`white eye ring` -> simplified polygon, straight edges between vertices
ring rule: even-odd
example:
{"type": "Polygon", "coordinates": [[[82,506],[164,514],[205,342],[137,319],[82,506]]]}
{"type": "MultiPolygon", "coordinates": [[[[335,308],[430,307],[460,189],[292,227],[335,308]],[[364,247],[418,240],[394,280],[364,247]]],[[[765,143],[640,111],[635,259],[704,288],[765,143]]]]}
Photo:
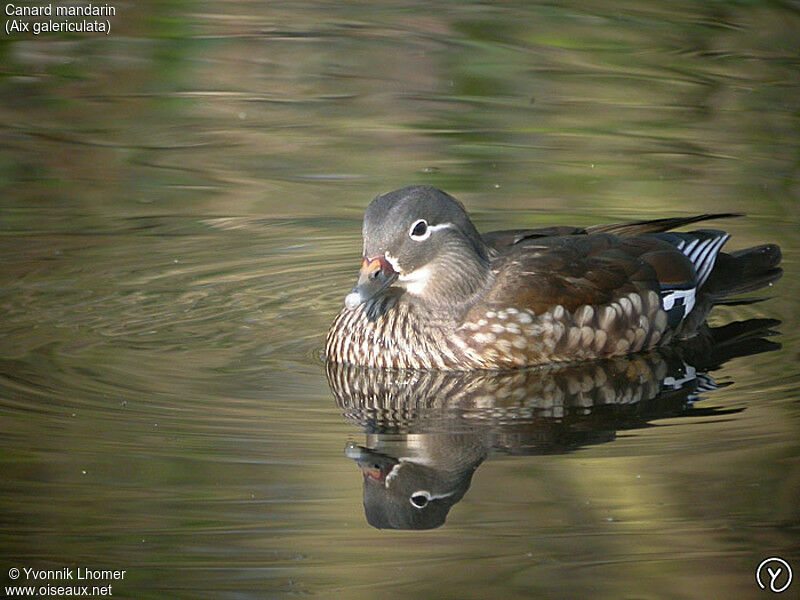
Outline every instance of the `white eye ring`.
{"type": "Polygon", "coordinates": [[[412,224],[409,230],[409,236],[414,240],[419,241],[423,241],[429,238],[432,232],[432,228],[428,226],[428,222],[423,219],[419,219],[412,224]],[[422,225],[422,233],[417,234],[413,233],[422,225]]]}
{"type": "Polygon", "coordinates": [[[415,508],[420,509],[424,508],[429,502],[432,498],[432,495],[426,490],[420,490],[415,492],[410,496],[409,501],[415,508]],[[418,500],[415,502],[415,498],[418,500]]]}

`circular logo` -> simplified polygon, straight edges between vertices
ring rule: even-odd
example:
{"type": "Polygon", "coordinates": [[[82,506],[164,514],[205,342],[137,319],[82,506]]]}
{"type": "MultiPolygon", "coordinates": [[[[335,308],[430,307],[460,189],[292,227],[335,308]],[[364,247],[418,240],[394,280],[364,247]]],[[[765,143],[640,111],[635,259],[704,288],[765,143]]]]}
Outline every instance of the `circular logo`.
{"type": "Polygon", "coordinates": [[[792,581],[792,571],[790,566],[784,559],[777,557],[771,557],[763,560],[758,566],[756,572],[756,581],[759,587],[763,590],[768,589],[775,593],[780,593],[786,590],[790,585],[792,581]]]}

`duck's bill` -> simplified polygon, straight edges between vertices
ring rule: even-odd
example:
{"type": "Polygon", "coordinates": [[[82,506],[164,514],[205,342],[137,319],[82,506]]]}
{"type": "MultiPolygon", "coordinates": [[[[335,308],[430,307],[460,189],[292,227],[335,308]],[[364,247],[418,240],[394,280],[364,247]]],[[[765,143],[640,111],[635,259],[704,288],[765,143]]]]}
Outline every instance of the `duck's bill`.
{"type": "Polygon", "coordinates": [[[364,258],[356,287],[345,297],[345,306],[350,310],[354,309],[379,293],[392,284],[397,279],[398,274],[387,260],[379,257],[379,258],[370,259],[364,258]]]}
{"type": "Polygon", "coordinates": [[[355,461],[358,465],[366,479],[381,483],[385,482],[386,478],[399,463],[398,459],[386,455],[353,443],[349,443],[345,450],[345,456],[355,461]]]}

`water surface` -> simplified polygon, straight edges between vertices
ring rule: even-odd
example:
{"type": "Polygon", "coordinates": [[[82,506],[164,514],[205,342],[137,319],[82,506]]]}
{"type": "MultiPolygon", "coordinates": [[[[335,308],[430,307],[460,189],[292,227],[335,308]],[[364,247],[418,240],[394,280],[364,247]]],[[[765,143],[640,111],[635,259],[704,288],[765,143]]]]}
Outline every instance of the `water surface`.
{"type": "Polygon", "coordinates": [[[791,3],[616,3],[492,6],[481,3],[272,4],[237,2],[120,5],[110,37],[17,36],[0,39],[0,440],[0,553],[3,578],[10,567],[127,569],[115,598],[281,598],[300,594],[332,598],[674,598],[761,598],[754,569],[766,556],[781,555],[800,573],[798,298],[798,141],[800,137],[800,18],[791,3]],[[464,202],[480,230],[565,223],[578,225],[707,212],[744,212],[746,217],[713,224],[732,232],[731,249],[772,241],[783,247],[785,276],[755,304],[717,308],[710,324],[755,323],[752,337],[716,363],[701,363],[685,386],[663,395],[682,374],[642,375],[650,388],[618,385],[613,394],[576,394],[564,374],[563,389],[538,375],[506,399],[498,382],[466,401],[423,379],[368,383],[369,394],[343,395],[320,358],[325,331],[352,285],[359,265],[361,214],[373,195],[412,183],[436,184],[464,202]],[[422,531],[375,529],[367,522],[358,449],[416,451],[433,445],[471,475],[438,527],[422,531]],[[384,393],[412,381],[413,396],[384,393]]]}

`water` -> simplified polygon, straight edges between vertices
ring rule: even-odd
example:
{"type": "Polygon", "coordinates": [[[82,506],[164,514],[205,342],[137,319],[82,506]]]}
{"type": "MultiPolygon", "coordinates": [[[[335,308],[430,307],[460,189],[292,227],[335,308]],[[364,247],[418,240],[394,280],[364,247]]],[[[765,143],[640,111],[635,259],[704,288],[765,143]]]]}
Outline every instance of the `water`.
{"type": "MultiPolygon", "coordinates": [[[[431,598],[759,598],[754,572],[762,558],[781,556],[800,572],[798,356],[798,179],[800,18],[793,4],[734,3],[506,5],[470,3],[331,6],[318,3],[263,4],[243,2],[119,5],[111,36],[13,36],[0,40],[0,309],[1,571],[14,567],[126,569],[125,579],[109,582],[120,598],[410,597],[431,598]],[[360,217],[373,195],[411,183],[436,184],[465,202],[479,229],[602,222],[716,211],[749,213],[725,223],[734,249],[771,241],[783,246],[785,275],[757,304],[716,309],[711,326],[743,321],[763,325],[715,365],[702,351],[684,389],[663,396],[661,375],[681,379],[687,373],[639,368],[643,383],[623,385],[625,369],[610,370],[616,391],[608,397],[595,372],[587,395],[573,389],[585,374],[538,374],[510,386],[524,395],[502,396],[503,381],[471,382],[483,394],[455,398],[427,379],[370,381],[328,373],[320,355],[325,331],[355,279],[360,253],[360,217]],[[427,531],[373,529],[362,504],[364,480],[354,461],[369,454],[425,456],[457,486],[443,524],[427,531]],[[706,374],[722,388],[705,392],[706,374]]],[[[646,364],[673,363],[674,357],[653,357],[646,364]]]]}

